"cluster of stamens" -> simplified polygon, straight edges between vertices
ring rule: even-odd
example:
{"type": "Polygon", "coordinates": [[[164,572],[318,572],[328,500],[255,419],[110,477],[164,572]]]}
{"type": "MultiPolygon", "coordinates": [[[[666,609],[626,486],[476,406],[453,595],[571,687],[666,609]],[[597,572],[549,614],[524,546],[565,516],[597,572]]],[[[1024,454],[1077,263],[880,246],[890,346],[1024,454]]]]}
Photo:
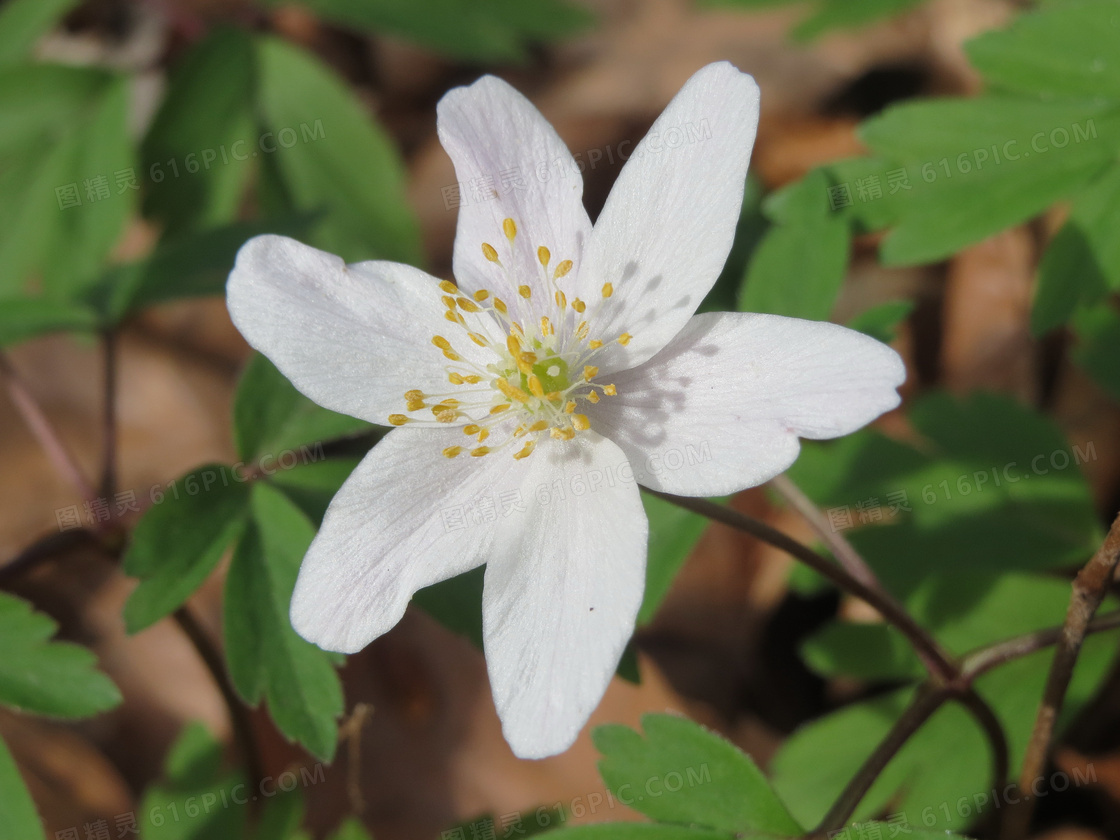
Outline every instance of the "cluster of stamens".
{"type": "MultiPolygon", "coordinates": [[[[494,245],[482,242],[482,256],[504,274],[509,286],[518,291],[511,305],[484,288],[469,295],[448,281],[439,283],[447,321],[463,330],[466,339],[494,353],[494,361],[483,366],[463,357],[446,337],[436,334],[431,341],[449,363],[445,368],[452,391],[432,394],[413,389],[403,394],[407,412],[425,412],[419,417],[393,413],[388,419],[393,426],[409,424],[436,425],[462,423],[463,433],[473,440],[470,445],[447,447],[442,453],[451,459],[465,452],[477,458],[516,445],[515,459],[528,457],[544,433],[558,440],[570,440],[591,426],[587,416],[580,411],[581,403],[597,404],[603,396],[616,396],[616,386],[597,382],[598,368],[589,363],[605,342],[589,335],[597,310],[615,293],[611,283],[605,283],[590,314],[586,303],[577,297],[570,300],[559,284],[574,268],[569,258],[553,264],[550,250],[542,244],[535,252],[544,285],[552,294],[543,304],[530,286],[515,281],[494,245]],[[505,440],[491,440],[491,433],[501,428],[505,440]],[[497,326],[504,334],[504,343],[494,338],[497,326]]],[[[512,251],[518,230],[514,219],[506,218],[501,226],[512,251]]],[[[610,341],[626,346],[632,337],[625,332],[610,341]]]]}

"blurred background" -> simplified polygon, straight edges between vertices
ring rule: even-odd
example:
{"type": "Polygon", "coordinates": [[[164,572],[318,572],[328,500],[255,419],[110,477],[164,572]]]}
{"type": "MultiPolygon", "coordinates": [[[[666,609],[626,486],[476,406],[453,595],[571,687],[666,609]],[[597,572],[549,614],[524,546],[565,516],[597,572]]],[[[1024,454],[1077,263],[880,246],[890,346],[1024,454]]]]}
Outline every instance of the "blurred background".
{"type": "MultiPolygon", "coordinates": [[[[696,3],[689,0],[544,0],[540,2],[220,2],[216,0],[90,0],[53,4],[60,18],[30,40],[30,61],[109,70],[112,80],[95,115],[62,121],[47,152],[66,162],[25,184],[25,159],[3,148],[2,288],[50,294],[82,273],[85,290],[103,288],[104,272],[142,292],[117,308],[118,492],[134,491],[136,514],[158,488],[200,464],[238,460],[229,420],[238,378],[250,354],[217,295],[237,244],[262,229],[292,233],[352,259],[404,259],[448,279],[458,204],[468,196],[436,138],[434,106],[447,89],[495,72],[530,97],[585,166],[585,202],[595,218],[626,156],[685,80],[701,66],[724,58],[755,77],[762,89],[762,116],[736,249],[709,306],[734,309],[755,248],[774,223],[762,200],[822,165],[867,153],[856,127],[896,103],[931,96],[972,97],[985,87],[962,46],[980,33],[1005,27],[1025,6],[1009,0],[696,3]],[[112,107],[126,114],[120,139],[103,125],[112,107]],[[246,114],[260,114],[272,137],[247,127],[246,114]]],[[[396,629],[345,663],[346,712],[335,762],[323,767],[279,733],[265,710],[250,713],[266,775],[311,769],[302,786],[310,835],[320,837],[353,813],[381,840],[430,838],[489,813],[503,836],[502,815],[549,813],[573,820],[639,819],[617,802],[579,816],[573,802],[608,802],[588,733],[565,755],[538,762],[517,761],[502,739],[481,654],[470,642],[414,606],[396,629]]],[[[1069,335],[1032,330],[1032,304],[1040,255],[1067,212],[1061,204],[934,259],[887,267],[878,255],[882,233],[859,231],[841,260],[840,283],[821,316],[843,323],[887,303],[906,301],[886,334],[909,363],[908,399],[932,388],[957,398],[985,390],[1045,413],[1073,445],[1094,449],[1081,465],[1099,523],[1120,502],[1120,411],[1107,389],[1069,359],[1069,335]]],[[[634,638],[641,683],[616,679],[591,721],[637,725],[643,712],[677,710],[723,734],[765,766],[797,727],[854,698],[875,697],[876,681],[813,670],[800,654],[802,642],[828,620],[871,621],[862,605],[792,578],[790,558],[749,538],[715,525],[702,531],[656,614],[634,638]]],[[[235,757],[234,736],[221,694],[194,648],[170,619],[128,636],[121,610],[135,582],[80,543],[2,584],[59,622],[61,637],[89,646],[125,698],[115,709],[86,721],[61,722],[0,711],[0,726],[52,837],[118,837],[162,773],[168,751],[187,723],[200,720],[235,757]]],[[[89,335],[47,335],[10,346],[7,356],[89,476],[100,464],[104,356],[89,335]]],[[[0,559],[97,515],[52,468],[11,400],[0,398],[0,559]]],[[[1094,721],[1082,718],[1056,756],[1059,769],[1094,767],[1094,782],[1042,802],[1038,835],[1066,840],[1115,836],[1120,827],[1120,753],[1115,751],[1118,683],[1104,657],[1094,721]]],[[[764,488],[734,498],[732,504],[812,543],[812,531],[764,488]]],[[[203,633],[221,639],[223,563],[189,601],[203,633]]],[[[50,101],[56,95],[5,70],[0,98],[50,101]]],[[[914,438],[905,407],[877,424],[890,437],[914,438]]],[[[476,823],[448,840],[489,840],[476,823]]]]}

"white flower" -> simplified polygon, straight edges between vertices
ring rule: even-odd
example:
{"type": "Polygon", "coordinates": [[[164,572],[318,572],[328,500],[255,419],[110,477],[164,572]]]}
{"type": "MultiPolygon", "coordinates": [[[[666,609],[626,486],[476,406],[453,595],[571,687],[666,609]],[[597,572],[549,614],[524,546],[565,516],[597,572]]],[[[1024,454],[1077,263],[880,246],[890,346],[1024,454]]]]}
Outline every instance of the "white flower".
{"type": "Polygon", "coordinates": [[[290,612],[299,634],[328,650],[355,652],[396,625],[415,591],[486,563],[483,608],[485,652],[496,708],[515,754],[541,758],[567,749],[600,700],[631,634],[643,593],[648,527],[637,484],[679,495],[723,495],[765,482],[795,461],[801,437],[819,439],[848,434],[896,405],[905,370],[896,352],[870,338],[834,325],[752,313],[692,314],[720,273],[732,243],[758,118],[758,90],[752,78],[725,62],[707,66],[689,80],[630,156],[593,228],[582,204],[582,179],[577,165],[554,130],[525,98],[494,76],[448,93],[438,105],[439,136],[465,186],[454,250],[456,287],[406,265],[373,261],[346,266],[340,259],[287,238],[261,235],[243,246],[228,284],[228,305],[236,327],[306,395],[325,407],[395,428],[367,455],[335,497],[300,570],[290,612]]]}

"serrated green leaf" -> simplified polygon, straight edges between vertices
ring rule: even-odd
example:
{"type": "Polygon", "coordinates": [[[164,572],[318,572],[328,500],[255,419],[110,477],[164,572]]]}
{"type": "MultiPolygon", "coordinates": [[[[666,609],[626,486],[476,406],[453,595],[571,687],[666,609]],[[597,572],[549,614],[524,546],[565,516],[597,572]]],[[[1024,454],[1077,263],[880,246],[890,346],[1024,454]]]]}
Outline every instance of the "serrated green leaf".
{"type": "Polygon", "coordinates": [[[48,295],[72,299],[99,275],[103,262],[115,244],[134,205],[136,192],[124,185],[136,172],[127,132],[128,86],[126,78],[96,70],[44,65],[17,65],[0,69],[0,191],[6,198],[0,205],[0,294],[12,295],[23,291],[34,276],[48,295]]]}
{"type": "Polygon", "coordinates": [[[613,724],[597,727],[591,734],[596,747],[605,756],[598,765],[605,784],[620,801],[657,821],[688,824],[734,833],[757,832],[794,836],[803,833],[752,760],[726,740],[687,719],[671,715],[647,714],[641,719],[645,737],[627,727],[613,724]]]}
{"type": "Polygon", "coordinates": [[[97,314],[90,309],[79,304],[42,298],[15,298],[0,301],[0,347],[10,346],[39,336],[55,332],[90,332],[98,326],[97,314]]]}
{"type": "Polygon", "coordinates": [[[272,719],[287,737],[299,742],[316,756],[328,761],[334,754],[337,742],[337,720],[343,711],[343,695],[338,677],[328,654],[298,636],[292,628],[288,611],[299,566],[315,533],[311,522],[278,490],[260,481],[251,488],[252,521],[234,553],[227,578],[224,608],[224,629],[230,673],[238,693],[252,705],[266,698],[272,719]]]}
{"type": "Polygon", "coordinates": [[[829,211],[829,185],[823,173],[814,171],[785,192],[775,203],[765,207],[779,216],[779,221],[767,231],[753,253],[738,302],[738,310],[823,320],[829,317],[845,275],[849,258],[849,230],[845,219],[829,211]]]}
{"type": "Polygon", "coordinates": [[[248,513],[249,487],[242,474],[221,465],[210,464],[193,471],[160,490],[164,497],[146,512],[134,531],[123,561],[123,571],[141,580],[124,607],[125,624],[129,633],[138,632],[177,609],[200,586],[244,528],[248,513]]]}
{"type": "Polygon", "coordinates": [[[1120,99],[1120,60],[1117,49],[1120,38],[1120,5],[1114,0],[1084,0],[1054,6],[1018,16],[1006,30],[986,33],[966,44],[966,52],[970,61],[993,87],[1049,98],[1120,99]]]}
{"type": "Polygon", "coordinates": [[[266,357],[257,353],[249,362],[239,382],[233,408],[234,436],[239,456],[247,462],[253,462],[266,458],[278,459],[282,453],[370,429],[370,423],[324,409],[301,394],[266,357]]]}
{"type": "Polygon", "coordinates": [[[861,125],[861,137],[877,155],[906,170],[910,191],[882,203],[893,211],[893,229],[882,246],[881,259],[889,265],[919,264],[941,259],[1006,228],[1029,219],[1097,177],[1108,168],[1120,138],[1120,111],[1081,103],[1052,103],[990,96],[966,100],[954,99],[898,105],[861,125]]]}
{"type": "Polygon", "coordinates": [[[0,704],[20,711],[62,718],[78,718],[91,716],[112,708],[121,702],[120,692],[108,677],[95,668],[96,658],[92,652],[82,646],[66,642],[49,642],[57,628],[56,623],[44,614],[35,612],[27,602],[5,593],[0,593],[0,642],[5,652],[0,664],[0,704]]]}
{"type": "Polygon", "coordinates": [[[146,187],[145,213],[162,220],[170,237],[235,221],[244,191],[260,154],[259,135],[253,113],[255,63],[251,38],[245,31],[221,27],[193,47],[173,71],[167,92],[142,144],[143,174],[146,187]]]}
{"type": "Polygon", "coordinates": [[[1048,247],[1041,260],[1031,315],[1031,329],[1036,335],[1040,335],[1066,322],[1080,306],[1093,304],[1105,297],[1109,290],[1120,290],[1120,238],[1114,234],[1120,227],[1120,166],[1114,166],[1075,197],[1070,217],[1048,247]]]}
{"type": "Polygon", "coordinates": [[[78,4],[78,0],[10,0],[0,11],[0,64],[12,64],[27,58],[38,40],[50,31],[63,16],[78,4]]]}
{"type": "Polygon", "coordinates": [[[847,326],[852,329],[862,332],[885,343],[893,341],[896,335],[899,324],[909,317],[915,306],[915,302],[910,300],[897,300],[878,305],[866,310],[848,321],[847,326]]]}
{"type": "Polygon", "coordinates": [[[4,741],[0,738],[0,789],[5,793],[0,798],[0,840],[46,840],[41,822],[33,801],[16,764],[4,741]]]}
{"type": "MultiPolygon", "coordinates": [[[[304,0],[306,6],[325,18],[347,26],[398,35],[447,55],[471,61],[524,61],[528,55],[527,48],[531,43],[558,39],[584,29],[594,18],[584,7],[562,0],[540,0],[531,4],[510,0],[431,0],[421,9],[407,0],[304,0]]],[[[284,0],[268,0],[278,5],[284,0]]]]}
{"type": "Polygon", "coordinates": [[[274,152],[263,155],[262,202],[268,216],[290,217],[293,212],[321,212],[324,216],[311,233],[311,243],[348,260],[376,257],[417,264],[421,253],[417,223],[405,199],[403,165],[388,135],[370,119],[346,85],[311,55],[279,39],[264,36],[253,44],[257,65],[256,101],[261,133],[275,136],[274,152]]]}
{"type": "Polygon", "coordinates": [[[637,626],[648,624],[653,618],[668,592],[674,579],[708,524],[707,519],[662,499],[643,492],[642,500],[649,523],[649,534],[645,588],[642,602],[637,619],[637,626]]]}

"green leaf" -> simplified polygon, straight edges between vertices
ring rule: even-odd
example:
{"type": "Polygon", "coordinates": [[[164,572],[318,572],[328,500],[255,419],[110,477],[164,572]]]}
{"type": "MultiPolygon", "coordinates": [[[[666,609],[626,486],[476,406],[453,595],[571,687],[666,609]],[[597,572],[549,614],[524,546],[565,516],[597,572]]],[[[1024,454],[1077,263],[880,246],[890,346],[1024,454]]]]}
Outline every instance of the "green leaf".
{"type": "Polygon", "coordinates": [[[877,681],[920,678],[925,672],[922,664],[905,638],[887,624],[857,624],[837,621],[831,623],[803,643],[802,653],[806,661],[814,671],[826,676],[841,674],[862,680],[877,681]]]}
{"type": "Polygon", "coordinates": [[[361,823],[355,818],[351,817],[344,820],[330,837],[330,840],[372,840],[371,836],[361,823]]]}
{"type": "Polygon", "coordinates": [[[814,38],[830,30],[838,28],[848,28],[866,25],[880,19],[900,14],[922,3],[925,0],[860,0],[856,2],[849,0],[821,0],[820,4],[815,12],[793,30],[794,38],[804,40],[814,38]]]}
{"type": "Polygon", "coordinates": [[[234,436],[239,456],[247,462],[254,462],[266,458],[279,459],[283,453],[368,430],[372,427],[367,422],[322,408],[301,394],[265,356],[256,353],[247,366],[238,385],[233,408],[234,436]]]}
{"type": "Polygon", "coordinates": [[[868,309],[851,319],[847,324],[849,328],[857,330],[885,343],[893,341],[896,335],[899,324],[909,317],[915,306],[915,302],[910,300],[898,300],[881,304],[868,309]]]}
{"type": "Polygon", "coordinates": [[[324,460],[309,460],[291,469],[277,470],[268,480],[282,489],[285,495],[314,523],[320,523],[329,504],[361,459],[355,458],[332,458],[324,460]]]}
{"type": "Polygon", "coordinates": [[[294,212],[321,211],[324,218],[314,229],[312,244],[349,260],[376,257],[417,264],[421,255],[418,227],[405,199],[405,169],[388,135],[370,119],[346,85],[311,55],[277,38],[263,37],[255,42],[258,84],[256,101],[262,134],[275,136],[274,152],[263,155],[262,203],[269,216],[289,217],[294,212]]]}
{"type": "Polygon", "coordinates": [[[1120,99],[1120,61],[1116,47],[1120,40],[1120,8],[1115,0],[1090,0],[1086,2],[1069,2],[1018,16],[1007,30],[986,33],[968,43],[965,48],[970,61],[984,76],[990,85],[1006,90],[1050,98],[1120,99]]]}
{"type": "Polygon", "coordinates": [[[898,169],[905,169],[910,190],[877,200],[894,213],[893,228],[880,250],[883,262],[894,265],[926,263],[944,258],[995,233],[1033,217],[1098,176],[1110,165],[1120,134],[1120,111],[1079,103],[1054,103],[989,96],[976,99],[909,103],[896,106],[861,125],[861,137],[879,157],[887,159],[898,169]]]}
{"type": "Polygon", "coordinates": [[[224,623],[228,665],[237,692],[252,705],[265,698],[277,727],[289,738],[301,743],[313,754],[327,761],[333,757],[337,740],[337,720],[343,711],[343,695],[338,677],[328,654],[298,636],[292,628],[288,612],[298,569],[315,533],[312,524],[280,491],[260,482],[253,485],[251,499],[252,521],[235,552],[226,581],[224,623]]]}
{"type": "Polygon", "coordinates": [[[133,207],[136,192],[127,185],[136,177],[127,131],[128,79],[97,70],[41,65],[0,68],[0,191],[6,198],[0,205],[0,295],[22,292],[34,276],[47,294],[71,298],[100,274],[101,265],[116,242],[133,207]]]}
{"type": "Polygon", "coordinates": [[[820,320],[828,319],[844,279],[849,259],[849,229],[844,219],[829,211],[828,181],[821,172],[813,172],[804,179],[786,190],[774,205],[766,208],[777,215],[779,221],[766,233],[753,254],[738,302],[739,311],[759,312],[820,320]]]}
{"type": "Polygon", "coordinates": [[[1116,352],[1120,344],[1120,315],[1111,306],[1101,305],[1080,314],[1075,320],[1075,330],[1078,342],[1072,353],[1073,361],[1088,373],[1098,385],[1116,400],[1120,402],[1120,353],[1116,352]]]}
{"type": "Polygon", "coordinates": [[[648,714],[641,719],[646,738],[630,728],[615,724],[597,727],[592,735],[596,748],[605,756],[598,764],[605,783],[620,801],[657,821],[690,824],[732,833],[761,832],[798,836],[804,832],[772,790],[765,777],[750,758],[721,737],[684,718],[670,715],[648,714]]]}
{"type": "Polygon", "coordinates": [[[647,493],[642,493],[642,500],[649,523],[649,537],[647,559],[645,591],[637,619],[637,626],[647,625],[652,620],[668,592],[674,579],[709,523],[707,519],[647,493]]]}
{"type": "Polygon", "coordinates": [[[28,58],[37,41],[51,30],[62,17],[78,4],[78,0],[10,0],[0,11],[0,64],[12,64],[28,58]]]}
{"type": "Polygon", "coordinates": [[[58,627],[50,618],[33,610],[29,603],[10,595],[0,592],[0,641],[5,651],[0,663],[0,704],[21,711],[63,718],[89,717],[112,708],[121,703],[121,695],[110,679],[95,668],[96,657],[84,647],[66,642],[49,642],[58,627]]]}
{"type": "Polygon", "coordinates": [[[252,795],[240,775],[221,772],[223,746],[199,723],[191,723],[184,728],[169,753],[165,767],[165,781],[146,790],[139,808],[140,836],[143,840],[242,840],[246,837],[247,811],[246,806],[252,795]]]}
{"type": "MultiPolygon", "coordinates": [[[[421,8],[406,0],[303,0],[303,4],[325,18],[350,27],[399,35],[446,55],[471,61],[525,61],[528,57],[527,46],[531,43],[558,39],[586,28],[593,20],[592,14],[579,5],[561,0],[539,0],[530,4],[513,0],[430,0],[421,8]]],[[[267,0],[278,5],[287,0],[267,0]]]]}
{"type": "Polygon", "coordinates": [[[15,298],[0,301],[0,347],[10,346],[46,334],[56,332],[91,332],[99,325],[96,313],[85,307],[77,304],[42,298],[15,298]]]}
{"type": "Polygon", "coordinates": [[[145,213],[162,221],[171,237],[180,237],[187,231],[229,223],[236,219],[245,189],[261,152],[256,122],[253,116],[255,61],[250,35],[241,30],[221,27],[191,49],[171,74],[168,90],[142,144],[143,171],[146,188],[145,213]]]}
{"type": "Polygon", "coordinates": [[[157,491],[163,495],[144,515],[133,532],[123,563],[125,573],[141,579],[125,605],[124,618],[128,633],[136,633],[176,610],[204,581],[246,525],[250,489],[243,474],[220,465],[212,464],[198,468],[157,491]]]}
{"type": "Polygon", "coordinates": [[[608,823],[585,824],[550,832],[548,836],[557,840],[729,840],[726,833],[688,826],[654,823],[619,822],[608,823]]]}
{"type": "Polygon", "coordinates": [[[1070,217],[1048,247],[1041,260],[1031,317],[1031,329],[1037,336],[1065,323],[1079,306],[1094,304],[1106,296],[1109,290],[1120,290],[1120,239],[1114,233],[1120,226],[1120,166],[1115,166],[1075,197],[1070,217]]]}
{"type": "Polygon", "coordinates": [[[0,840],[45,840],[45,834],[33,801],[16,764],[4,741],[0,738],[0,789],[5,793],[0,798],[0,840]]]}

